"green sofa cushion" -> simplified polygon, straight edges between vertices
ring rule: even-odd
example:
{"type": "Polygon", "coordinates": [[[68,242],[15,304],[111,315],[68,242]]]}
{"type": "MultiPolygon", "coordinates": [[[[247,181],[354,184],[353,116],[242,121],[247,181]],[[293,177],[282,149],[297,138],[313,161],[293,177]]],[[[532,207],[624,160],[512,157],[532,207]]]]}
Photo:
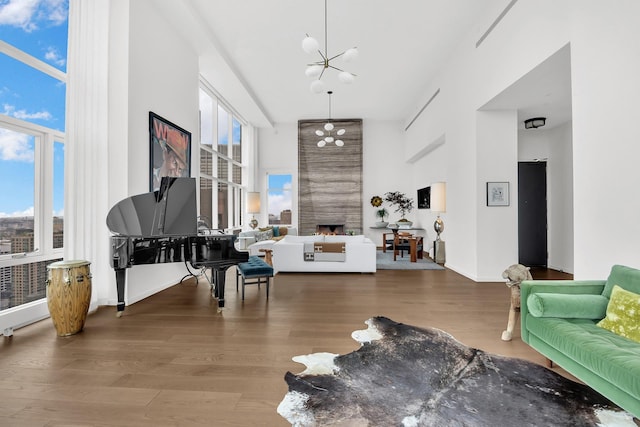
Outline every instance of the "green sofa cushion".
{"type": "Polygon", "coordinates": [[[627,392],[636,399],[640,399],[640,344],[619,336],[597,326],[595,321],[584,319],[539,318],[527,315],[527,325],[530,333],[536,336],[574,361],[595,373],[606,382],[614,384],[619,388],[627,392]]]}
{"type": "Polygon", "coordinates": [[[604,318],[609,300],[605,297],[601,295],[579,294],[534,293],[528,296],[527,306],[532,316],[539,317],[550,317],[567,318],[590,319],[598,320],[604,318]]]}
{"type": "Polygon", "coordinates": [[[601,294],[610,299],[614,284],[617,285],[626,290],[640,294],[640,270],[625,266],[619,265],[614,265],[611,270],[609,277],[607,279],[604,289],[601,294]]]}
{"type": "Polygon", "coordinates": [[[635,341],[640,343],[640,295],[626,290],[616,285],[614,285],[610,301],[606,310],[606,317],[597,324],[599,326],[621,336],[635,341]]]}

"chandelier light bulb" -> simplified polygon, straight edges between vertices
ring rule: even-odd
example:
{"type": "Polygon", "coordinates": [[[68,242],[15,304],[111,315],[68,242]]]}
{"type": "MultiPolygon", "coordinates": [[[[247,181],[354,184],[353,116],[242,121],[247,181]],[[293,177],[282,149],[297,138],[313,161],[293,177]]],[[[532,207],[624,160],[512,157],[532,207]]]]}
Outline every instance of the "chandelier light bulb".
{"type": "Polygon", "coordinates": [[[321,141],[318,141],[317,146],[320,147],[324,147],[326,144],[327,143],[323,140],[319,140],[321,141]]]}
{"type": "Polygon", "coordinates": [[[315,80],[311,83],[310,87],[311,91],[315,93],[322,93],[324,90],[324,83],[320,80],[315,80]]]}
{"type": "Polygon", "coordinates": [[[338,75],[339,80],[343,83],[348,84],[352,83],[355,79],[354,75],[346,71],[341,71],[338,75]]]}
{"type": "Polygon", "coordinates": [[[357,59],[358,55],[358,50],[354,46],[354,48],[347,49],[343,55],[343,60],[346,62],[350,62],[357,59]]]}
{"type": "Polygon", "coordinates": [[[337,135],[340,136],[344,135],[346,132],[346,130],[344,129],[340,129],[337,131],[337,135]]]}
{"type": "Polygon", "coordinates": [[[312,54],[318,51],[319,49],[319,45],[318,41],[314,38],[307,35],[308,36],[304,38],[302,42],[302,49],[308,54],[312,54]]]}
{"type": "Polygon", "coordinates": [[[320,130],[316,130],[315,133],[318,136],[324,136],[324,132],[320,130]]]}
{"type": "Polygon", "coordinates": [[[311,65],[306,68],[305,73],[307,77],[317,78],[322,73],[323,67],[319,65],[311,65]]]}
{"type": "Polygon", "coordinates": [[[327,136],[326,138],[325,136],[325,141],[329,143],[334,142],[334,138],[331,136],[327,136]]]}
{"type": "Polygon", "coordinates": [[[344,141],[340,140],[335,140],[335,145],[339,147],[345,146],[344,145],[344,141]]]}
{"type": "Polygon", "coordinates": [[[334,125],[333,124],[329,122],[324,125],[324,129],[327,131],[330,131],[334,129],[334,125]]]}

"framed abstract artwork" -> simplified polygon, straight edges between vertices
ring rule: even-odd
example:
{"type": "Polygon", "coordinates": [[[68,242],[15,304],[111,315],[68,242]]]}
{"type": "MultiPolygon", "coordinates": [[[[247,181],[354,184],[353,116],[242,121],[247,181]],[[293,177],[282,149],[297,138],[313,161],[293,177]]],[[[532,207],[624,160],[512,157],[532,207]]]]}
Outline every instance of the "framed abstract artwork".
{"type": "Polygon", "coordinates": [[[149,112],[150,156],[150,191],[156,191],[159,187],[162,176],[179,177],[190,177],[191,153],[191,133],[152,112],[149,112]]]}
{"type": "Polygon", "coordinates": [[[509,182],[487,182],[487,206],[509,206],[510,202],[509,186],[509,182]]]}

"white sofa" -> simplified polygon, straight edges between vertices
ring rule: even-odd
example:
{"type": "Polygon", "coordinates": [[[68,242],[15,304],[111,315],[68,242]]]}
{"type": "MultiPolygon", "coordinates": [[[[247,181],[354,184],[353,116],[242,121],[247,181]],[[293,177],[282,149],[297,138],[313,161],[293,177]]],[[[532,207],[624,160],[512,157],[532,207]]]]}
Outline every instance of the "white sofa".
{"type": "MultiPolygon", "coordinates": [[[[250,256],[264,256],[264,253],[260,252],[260,249],[272,249],[273,244],[280,239],[280,235],[274,237],[273,226],[270,233],[268,230],[262,231],[258,229],[240,232],[236,241],[236,249],[243,251],[248,251],[250,256]]],[[[286,235],[297,235],[297,228],[292,226],[277,226],[279,235],[283,228],[286,228],[286,235]]]]}
{"type": "MultiPolygon", "coordinates": [[[[368,238],[362,235],[350,236],[346,235],[332,236],[297,236],[287,235],[281,240],[272,244],[274,273],[283,272],[351,272],[376,273],[376,245],[368,238]],[[314,245],[314,243],[344,243],[344,256],[340,257],[335,253],[322,253],[322,245],[314,245]],[[315,256],[309,253],[315,249],[315,256]],[[337,256],[345,260],[335,260],[337,256]]],[[[333,250],[336,245],[331,245],[333,250]]]]}

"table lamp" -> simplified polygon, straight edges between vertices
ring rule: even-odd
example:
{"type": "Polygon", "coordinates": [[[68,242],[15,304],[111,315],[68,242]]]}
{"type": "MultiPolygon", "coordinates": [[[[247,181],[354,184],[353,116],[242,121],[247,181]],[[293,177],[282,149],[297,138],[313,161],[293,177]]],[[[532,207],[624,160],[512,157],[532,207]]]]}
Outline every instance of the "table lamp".
{"type": "Polygon", "coordinates": [[[258,226],[258,222],[255,217],[255,215],[260,213],[260,192],[247,192],[247,212],[253,215],[253,219],[249,222],[249,226],[254,229],[258,226]]]}
{"type": "Polygon", "coordinates": [[[434,223],[434,230],[436,231],[437,235],[436,241],[440,241],[440,235],[444,230],[444,223],[440,217],[440,213],[446,212],[446,183],[442,182],[438,182],[431,185],[430,204],[430,208],[432,211],[437,213],[437,217],[434,223]]]}

